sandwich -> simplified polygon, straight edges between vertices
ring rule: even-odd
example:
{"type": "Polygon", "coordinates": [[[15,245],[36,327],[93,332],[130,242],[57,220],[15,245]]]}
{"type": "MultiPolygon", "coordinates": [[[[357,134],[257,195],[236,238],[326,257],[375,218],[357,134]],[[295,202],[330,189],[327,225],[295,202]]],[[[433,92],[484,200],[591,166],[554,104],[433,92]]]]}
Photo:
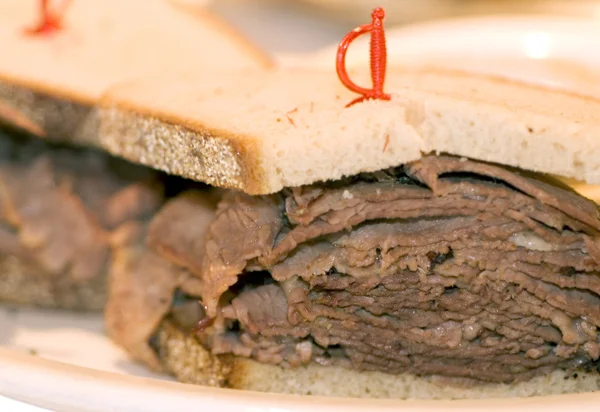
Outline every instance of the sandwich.
{"type": "Polygon", "coordinates": [[[166,73],[194,73],[199,77],[208,70],[222,69],[231,71],[269,67],[270,58],[214,16],[195,6],[176,1],[160,0],[75,0],[71,2],[23,1],[0,0],[0,48],[4,54],[0,64],[0,245],[0,302],[82,310],[102,310],[106,301],[107,275],[119,247],[133,238],[136,226],[144,226],[168,194],[176,193],[173,180],[165,190],[164,174],[112,157],[102,150],[97,131],[98,124],[94,109],[103,94],[114,85],[140,78],[156,81],[166,73]],[[184,61],[185,65],[173,64],[184,61]]]}
{"type": "MultiPolygon", "coordinates": [[[[93,143],[114,156],[185,179],[182,189],[145,214],[138,213],[110,238],[115,247],[108,268],[108,300],[105,310],[108,335],[134,358],[185,383],[273,392],[339,396],[418,398],[525,396],[599,390],[598,359],[600,236],[598,205],[567,184],[567,178],[590,184],[600,183],[599,101],[591,97],[490,76],[433,68],[389,68],[384,89],[373,89],[372,99],[356,100],[332,70],[259,67],[235,73],[222,70],[182,73],[112,82],[92,105],[93,143]],[[193,182],[203,182],[215,188],[207,194],[193,182]]],[[[371,73],[358,69],[350,72],[359,85],[367,82],[371,73]]]]}
{"type": "MultiPolygon", "coordinates": [[[[410,398],[443,398],[527,396],[598,390],[598,361],[600,222],[597,204],[581,194],[582,185],[600,183],[600,102],[590,97],[498,77],[434,68],[388,68],[385,87],[389,100],[368,100],[346,107],[357,96],[344,88],[333,70],[283,68],[248,72],[244,77],[216,73],[209,82],[179,77],[158,84],[130,83],[111,88],[99,104],[99,135],[110,151],[136,163],[159,165],[163,171],[220,188],[216,206],[191,191],[169,200],[155,215],[135,248],[124,249],[110,276],[106,323],[109,335],[135,358],[186,383],[273,392],[339,396],[410,398]]],[[[350,72],[359,85],[368,82],[370,72],[358,69],[350,72]]]]}

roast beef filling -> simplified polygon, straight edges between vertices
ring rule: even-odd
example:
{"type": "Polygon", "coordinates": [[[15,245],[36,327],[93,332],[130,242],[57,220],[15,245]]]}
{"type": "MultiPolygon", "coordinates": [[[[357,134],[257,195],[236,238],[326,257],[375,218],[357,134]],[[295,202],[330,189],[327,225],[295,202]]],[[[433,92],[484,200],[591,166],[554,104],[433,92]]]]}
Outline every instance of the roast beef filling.
{"type": "Polygon", "coordinates": [[[43,306],[101,310],[106,300],[106,275],[110,260],[113,235],[124,225],[144,222],[154,214],[162,202],[162,194],[155,173],[147,169],[131,165],[95,151],[50,145],[21,135],[10,135],[0,130],[0,301],[43,306]]]}
{"type": "Polygon", "coordinates": [[[573,369],[594,363],[600,356],[597,328],[600,324],[600,256],[598,206],[565,188],[497,166],[454,158],[432,156],[394,170],[356,177],[342,182],[291,189],[272,196],[254,197],[232,192],[224,197],[206,236],[203,253],[182,250],[176,260],[201,278],[203,310],[193,310],[211,319],[212,325],[198,331],[200,340],[215,354],[233,354],[292,368],[312,362],[364,370],[473,378],[484,381],[515,382],[556,369],[573,369]],[[194,263],[200,254],[204,261],[194,263]]]}

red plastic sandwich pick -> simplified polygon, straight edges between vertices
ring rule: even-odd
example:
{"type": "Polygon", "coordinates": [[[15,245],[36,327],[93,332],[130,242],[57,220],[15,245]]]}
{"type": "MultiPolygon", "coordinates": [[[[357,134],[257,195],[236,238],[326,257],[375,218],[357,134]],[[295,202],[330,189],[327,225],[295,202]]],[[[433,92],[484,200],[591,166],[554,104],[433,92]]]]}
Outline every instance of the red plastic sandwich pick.
{"type": "Polygon", "coordinates": [[[338,49],[336,63],[336,67],[338,75],[342,83],[350,90],[357,93],[363,95],[349,103],[346,107],[369,99],[390,100],[391,96],[383,92],[387,60],[386,42],[383,23],[385,13],[383,9],[379,7],[372,11],[372,23],[359,26],[347,34],[340,43],[338,49]],[[370,46],[370,63],[372,83],[373,85],[372,89],[367,89],[359,86],[350,80],[345,65],[346,54],[350,43],[358,37],[369,32],[371,33],[370,46]]]}
{"type": "Polygon", "coordinates": [[[35,35],[42,34],[48,34],[60,30],[62,27],[62,18],[67,7],[70,3],[70,0],[63,0],[60,8],[52,8],[50,4],[50,0],[40,0],[41,21],[35,28],[29,28],[25,30],[27,34],[35,35]]]}

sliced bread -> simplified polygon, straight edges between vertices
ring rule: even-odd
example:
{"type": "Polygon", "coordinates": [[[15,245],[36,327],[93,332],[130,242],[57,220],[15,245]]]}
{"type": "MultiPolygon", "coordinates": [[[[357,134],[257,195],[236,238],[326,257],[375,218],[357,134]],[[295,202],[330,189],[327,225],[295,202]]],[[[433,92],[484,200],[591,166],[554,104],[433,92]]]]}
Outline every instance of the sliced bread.
{"type": "Polygon", "coordinates": [[[145,77],[153,78],[175,73],[197,73],[207,69],[230,68],[238,69],[267,67],[271,64],[269,57],[216,17],[200,8],[166,0],[77,0],[70,2],[65,12],[62,30],[37,36],[27,35],[24,31],[39,22],[38,1],[24,1],[0,0],[0,45],[3,55],[0,65],[0,100],[52,137],[57,137],[93,141],[94,127],[85,129],[85,122],[89,109],[110,86],[123,81],[145,77]]]}
{"type": "MultiPolygon", "coordinates": [[[[222,187],[239,189],[251,194],[273,193],[287,186],[297,186],[390,167],[418,159],[425,153],[442,152],[578,179],[590,183],[600,183],[600,101],[593,98],[489,76],[435,69],[403,70],[396,68],[388,71],[386,91],[394,96],[390,102],[370,101],[348,108],[344,106],[356,96],[344,88],[333,71],[285,68],[247,73],[215,73],[209,82],[190,77],[154,83],[136,82],[120,85],[110,90],[101,102],[99,139],[101,145],[114,154],[176,174],[222,187]]],[[[369,84],[368,72],[358,69],[352,73],[358,84],[369,84]]]]}

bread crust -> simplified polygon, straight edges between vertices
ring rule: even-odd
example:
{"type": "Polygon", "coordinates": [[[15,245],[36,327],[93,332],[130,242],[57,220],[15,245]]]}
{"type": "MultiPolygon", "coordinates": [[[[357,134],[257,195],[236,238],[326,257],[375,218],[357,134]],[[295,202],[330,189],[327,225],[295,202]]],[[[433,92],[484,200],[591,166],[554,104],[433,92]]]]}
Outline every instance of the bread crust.
{"type": "Polygon", "coordinates": [[[174,119],[170,120],[168,116],[160,118],[153,114],[141,115],[136,107],[108,107],[98,110],[100,145],[110,153],[138,163],[144,164],[172,174],[207,183],[217,187],[241,190],[253,193],[259,193],[268,191],[257,151],[257,145],[252,137],[236,135],[213,130],[174,119]]]}

